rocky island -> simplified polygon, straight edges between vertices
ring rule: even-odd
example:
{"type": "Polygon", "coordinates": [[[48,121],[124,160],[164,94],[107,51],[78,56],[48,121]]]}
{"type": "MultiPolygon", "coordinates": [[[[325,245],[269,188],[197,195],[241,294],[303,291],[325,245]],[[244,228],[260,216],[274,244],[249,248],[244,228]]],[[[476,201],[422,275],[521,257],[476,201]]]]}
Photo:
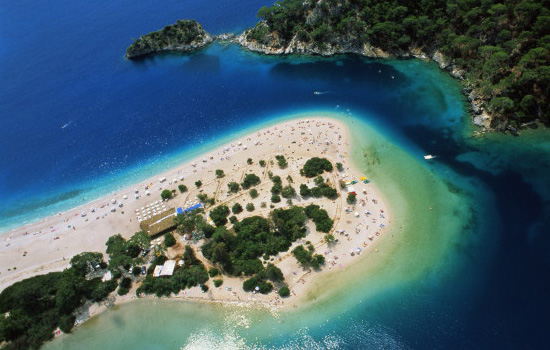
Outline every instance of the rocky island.
{"type": "Polygon", "coordinates": [[[193,20],[178,20],[175,24],[167,26],[160,30],[141,36],[130,45],[126,51],[126,57],[132,59],[159,52],[191,52],[202,48],[210,44],[213,40],[212,36],[207,33],[199,23],[193,20]]]}

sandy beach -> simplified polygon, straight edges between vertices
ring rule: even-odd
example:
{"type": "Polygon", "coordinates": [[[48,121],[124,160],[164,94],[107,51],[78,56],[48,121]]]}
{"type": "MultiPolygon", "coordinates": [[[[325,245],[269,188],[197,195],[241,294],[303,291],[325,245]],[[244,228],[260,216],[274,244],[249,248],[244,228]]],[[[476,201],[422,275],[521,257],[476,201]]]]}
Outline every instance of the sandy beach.
{"type": "MultiPolygon", "coordinates": [[[[370,175],[359,172],[350,159],[349,130],[338,120],[325,117],[293,120],[264,128],[204,154],[185,164],[175,166],[161,174],[95,201],[8,232],[1,237],[0,258],[4,263],[0,271],[0,291],[17,281],[39,274],[62,270],[68,267],[72,256],[85,251],[105,252],[105,243],[109,236],[120,233],[125,239],[140,230],[139,220],[148,215],[148,210],[172,210],[177,207],[187,207],[197,202],[197,194],[203,193],[216,199],[216,203],[231,206],[238,202],[242,204],[253,203],[256,209],[250,213],[246,211],[237,215],[239,220],[247,216],[260,215],[266,217],[270,213],[271,183],[267,172],[282,176],[284,183],[290,175],[295,189],[305,182],[311,189],[314,181],[300,175],[299,171],[308,159],[315,156],[328,158],[333,164],[342,163],[345,170],[323,174],[340,193],[336,200],[310,198],[305,200],[298,195],[293,201],[294,205],[319,204],[334,220],[333,234],[338,241],[330,245],[324,242],[324,233],[316,232],[313,224],[308,222],[308,233],[305,239],[295,242],[290,250],[275,257],[275,264],[280,268],[291,291],[290,298],[281,298],[274,292],[267,295],[247,293],[242,290],[243,278],[223,276],[224,284],[217,288],[209,281],[210,290],[205,294],[197,287],[183,291],[173,297],[191,301],[218,302],[240,305],[258,304],[273,309],[296,308],[306,293],[310,281],[323,274],[335,273],[377,252],[376,246],[390,222],[387,202],[372,182],[365,183],[359,179],[370,175]],[[289,252],[296,245],[303,244],[307,241],[314,245],[316,252],[325,256],[326,264],[320,271],[303,270],[289,252]],[[261,182],[256,188],[260,195],[253,200],[245,190],[235,194],[228,193],[227,183],[233,181],[240,182],[246,173],[253,173],[261,177],[261,182]],[[165,189],[176,189],[181,184],[185,184],[189,190],[167,201],[161,201],[160,192],[165,189]],[[274,156],[283,154],[289,163],[288,169],[279,169],[274,156]],[[346,203],[347,191],[357,192],[357,203],[353,206],[346,203]],[[359,182],[345,189],[339,187],[339,180],[359,182]],[[214,172],[218,169],[224,170],[225,177],[217,178],[214,172]],[[199,189],[193,184],[200,179],[203,184],[199,189]],[[258,160],[266,160],[267,166],[261,167],[258,160]],[[246,162],[251,157],[252,164],[246,162]]],[[[191,244],[207,268],[212,266],[202,255],[199,248],[203,242],[184,242],[182,236],[176,235],[178,243],[167,251],[168,258],[175,257],[185,244],[191,244]]],[[[117,298],[116,303],[135,299],[135,285],[128,295],[117,298]]],[[[90,307],[90,317],[104,309],[104,304],[90,307]]],[[[284,200],[275,204],[275,208],[288,207],[284,200]]]]}

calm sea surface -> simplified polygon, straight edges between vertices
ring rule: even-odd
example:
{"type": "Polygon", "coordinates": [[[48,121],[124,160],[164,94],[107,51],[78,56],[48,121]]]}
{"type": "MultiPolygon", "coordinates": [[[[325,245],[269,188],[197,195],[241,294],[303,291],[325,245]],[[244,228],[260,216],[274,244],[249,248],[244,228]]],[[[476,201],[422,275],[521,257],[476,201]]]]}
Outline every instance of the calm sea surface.
{"type": "Polygon", "coordinates": [[[254,23],[257,9],[272,1],[72,1],[1,1],[0,11],[0,231],[62,211],[158,173],[233,136],[291,116],[335,115],[354,128],[354,160],[368,172],[394,205],[395,223],[385,260],[319,283],[343,286],[319,295],[319,299],[303,310],[278,317],[260,311],[149,300],[123,305],[94,319],[70,334],[45,346],[49,349],[311,348],[326,349],[546,349],[550,347],[550,143],[547,130],[530,130],[518,138],[497,134],[470,139],[470,127],[460,86],[434,65],[417,60],[385,61],[342,56],[328,59],[266,57],[244,51],[236,46],[215,44],[193,55],[161,55],[135,62],[124,59],[125,49],[136,37],[183,18],[198,19],[209,33],[238,32],[254,23]],[[436,162],[426,164],[421,156],[428,153],[439,155],[436,162]],[[428,202],[435,210],[425,210],[428,202]]]}

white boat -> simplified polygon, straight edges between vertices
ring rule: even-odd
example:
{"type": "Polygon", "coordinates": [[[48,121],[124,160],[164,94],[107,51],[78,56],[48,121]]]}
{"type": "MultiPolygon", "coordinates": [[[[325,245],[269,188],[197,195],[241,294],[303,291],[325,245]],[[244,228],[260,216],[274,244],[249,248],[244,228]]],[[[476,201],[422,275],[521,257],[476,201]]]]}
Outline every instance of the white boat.
{"type": "Polygon", "coordinates": [[[424,158],[426,160],[430,160],[436,158],[437,156],[429,154],[427,155],[425,155],[424,158]]]}

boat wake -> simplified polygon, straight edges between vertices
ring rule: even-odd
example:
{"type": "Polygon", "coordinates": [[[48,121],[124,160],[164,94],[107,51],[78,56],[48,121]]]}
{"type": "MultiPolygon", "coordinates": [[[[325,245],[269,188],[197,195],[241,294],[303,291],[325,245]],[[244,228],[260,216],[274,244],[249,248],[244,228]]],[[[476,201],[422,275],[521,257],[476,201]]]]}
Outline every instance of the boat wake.
{"type": "Polygon", "coordinates": [[[72,121],[70,121],[66,123],[60,128],[63,129],[64,129],[68,127],[72,124],[72,121]]]}

